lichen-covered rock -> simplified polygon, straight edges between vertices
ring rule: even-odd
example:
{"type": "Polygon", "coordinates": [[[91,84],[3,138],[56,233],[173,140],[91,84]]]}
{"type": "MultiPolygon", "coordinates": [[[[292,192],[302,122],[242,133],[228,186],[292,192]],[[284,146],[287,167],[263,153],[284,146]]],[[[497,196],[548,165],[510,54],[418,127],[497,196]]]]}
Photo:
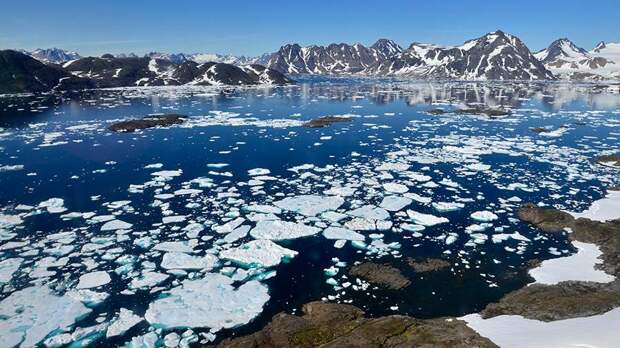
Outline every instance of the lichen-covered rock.
{"type": "Polygon", "coordinates": [[[240,347],[376,347],[497,347],[491,341],[481,336],[465,325],[463,321],[445,318],[422,320],[406,316],[396,315],[374,318],[365,318],[362,310],[350,305],[312,302],[303,306],[303,316],[297,316],[279,312],[260,332],[238,338],[225,340],[218,345],[227,348],[240,347]]]}
{"type": "Polygon", "coordinates": [[[368,262],[352,266],[348,275],[361,278],[373,284],[384,286],[390,289],[397,290],[404,288],[410,285],[411,281],[403,275],[399,269],[386,264],[381,264],[368,262]]]}
{"type": "Polygon", "coordinates": [[[604,313],[620,305],[620,282],[604,283],[570,281],[552,285],[534,284],[512,292],[505,296],[497,303],[490,304],[480,313],[484,319],[501,315],[520,315],[526,318],[544,321],[551,321],[590,316],[604,313]]]}
{"type": "Polygon", "coordinates": [[[542,208],[530,203],[524,205],[519,209],[518,214],[519,218],[524,221],[532,224],[546,232],[559,232],[567,227],[571,227],[574,219],[570,214],[553,208],[542,208]]]}
{"type": "Polygon", "coordinates": [[[352,118],[348,117],[334,116],[323,116],[325,117],[321,117],[314,119],[313,119],[305,123],[303,126],[309,128],[321,128],[326,127],[332,124],[337,123],[350,122],[352,118]]]}
{"type": "Polygon", "coordinates": [[[410,258],[407,261],[408,265],[414,269],[417,272],[423,273],[424,272],[430,272],[443,270],[451,265],[448,261],[441,259],[433,258],[429,258],[421,260],[417,260],[410,258]]]}
{"type": "Polygon", "coordinates": [[[109,129],[116,132],[133,132],[139,130],[161,126],[160,127],[170,126],[176,124],[180,124],[184,122],[184,116],[173,114],[169,115],[160,115],[148,116],[141,119],[123,121],[112,124],[109,129]]]}

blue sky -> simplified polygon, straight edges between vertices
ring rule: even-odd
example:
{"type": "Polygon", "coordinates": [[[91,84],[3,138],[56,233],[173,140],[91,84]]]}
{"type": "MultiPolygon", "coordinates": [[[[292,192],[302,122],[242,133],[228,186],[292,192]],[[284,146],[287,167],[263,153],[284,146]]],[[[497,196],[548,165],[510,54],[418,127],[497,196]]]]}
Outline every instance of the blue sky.
{"type": "Polygon", "coordinates": [[[99,0],[31,0],[7,1],[2,6],[0,17],[0,48],[16,48],[59,47],[77,51],[84,55],[98,55],[104,53],[134,52],[142,54],[148,51],[227,53],[241,55],[256,55],[277,50],[284,43],[297,42],[303,45],[339,42],[371,44],[378,38],[391,38],[404,47],[415,41],[452,45],[497,29],[517,35],[534,51],[543,48],[556,38],[567,37],[588,50],[600,41],[620,42],[620,0],[579,1],[575,0],[557,0],[485,1],[481,0],[369,1],[364,0],[298,1],[294,0],[248,1],[228,0],[224,1],[99,0]]]}

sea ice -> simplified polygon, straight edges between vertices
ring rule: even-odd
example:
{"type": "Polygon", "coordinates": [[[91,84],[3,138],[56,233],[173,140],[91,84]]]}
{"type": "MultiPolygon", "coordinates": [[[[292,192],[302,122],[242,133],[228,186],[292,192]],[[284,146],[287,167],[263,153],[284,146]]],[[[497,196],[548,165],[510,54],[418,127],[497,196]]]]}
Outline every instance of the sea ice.
{"type": "Polygon", "coordinates": [[[351,230],[345,228],[339,227],[329,227],[324,230],[322,234],[326,239],[337,240],[349,240],[353,241],[354,240],[361,241],[365,240],[365,236],[361,234],[351,230]]]}
{"type": "Polygon", "coordinates": [[[274,205],[284,210],[291,211],[307,216],[315,216],[318,214],[326,211],[335,210],[341,206],[344,202],[344,198],[337,196],[302,195],[298,196],[290,197],[274,202],[274,205]]]}
{"type": "Polygon", "coordinates": [[[221,251],[219,256],[224,259],[230,260],[246,268],[263,267],[272,267],[278,265],[283,258],[292,258],[296,256],[297,252],[280,246],[277,244],[269,240],[260,239],[251,241],[237,247],[221,251]]]}
{"type": "Polygon", "coordinates": [[[383,187],[387,192],[403,194],[402,193],[408,192],[409,188],[405,185],[397,183],[385,183],[384,182],[383,187]]]}
{"type": "Polygon", "coordinates": [[[425,214],[421,213],[411,210],[407,210],[407,214],[412,221],[418,225],[427,226],[427,227],[449,222],[448,218],[443,217],[439,217],[429,214],[425,214]]]}
{"type": "Polygon", "coordinates": [[[348,215],[363,218],[370,220],[385,220],[390,218],[390,214],[384,209],[371,205],[366,205],[347,212],[348,215]]]}
{"type": "Polygon", "coordinates": [[[204,257],[189,255],[185,253],[177,252],[168,252],[162,257],[161,267],[165,269],[174,269],[193,270],[210,269],[214,267],[218,261],[217,257],[208,253],[204,257]]]}
{"type": "Polygon", "coordinates": [[[412,203],[412,199],[404,197],[390,195],[383,198],[383,199],[379,206],[384,209],[391,211],[399,211],[406,207],[412,203]]]}
{"type": "Polygon", "coordinates": [[[24,259],[22,258],[10,258],[0,262],[0,285],[10,282],[14,273],[18,270],[24,259]]]}
{"type": "Polygon", "coordinates": [[[111,279],[108,273],[104,271],[96,271],[94,272],[88,273],[81,276],[78,283],[76,287],[78,289],[88,289],[97,287],[105,285],[109,283],[111,279]]]}
{"type": "Polygon", "coordinates": [[[127,331],[145,319],[135,314],[131,311],[125,308],[121,308],[118,317],[111,323],[107,329],[106,336],[108,338],[117,336],[125,334],[127,331]]]}
{"type": "Polygon", "coordinates": [[[210,328],[214,331],[224,328],[233,328],[247,323],[260,314],[264,305],[269,299],[268,288],[264,285],[257,281],[248,281],[235,289],[232,285],[234,281],[230,278],[220,274],[208,273],[201,279],[183,281],[181,286],[171,289],[168,296],[160,298],[151,303],[146,311],[145,318],[151,325],[168,329],[175,328],[210,328]]]}
{"type": "Polygon", "coordinates": [[[124,229],[122,230],[131,229],[133,225],[130,223],[125,222],[121,220],[112,220],[105,223],[105,224],[101,226],[101,231],[106,231],[119,230],[124,229]]]}
{"type": "Polygon", "coordinates": [[[2,345],[6,347],[34,347],[49,334],[56,331],[62,331],[72,325],[78,320],[92,311],[79,301],[68,295],[60,296],[53,294],[47,286],[39,285],[16,291],[0,302],[0,331],[2,338],[2,345]]]}
{"type": "Polygon", "coordinates": [[[257,222],[256,226],[250,231],[250,235],[256,239],[284,240],[293,239],[314,235],[320,232],[319,228],[308,226],[301,223],[290,222],[278,220],[266,220],[257,222]]]}
{"type": "Polygon", "coordinates": [[[481,222],[488,222],[493,221],[498,219],[497,215],[489,211],[476,211],[470,215],[473,220],[481,222]]]}

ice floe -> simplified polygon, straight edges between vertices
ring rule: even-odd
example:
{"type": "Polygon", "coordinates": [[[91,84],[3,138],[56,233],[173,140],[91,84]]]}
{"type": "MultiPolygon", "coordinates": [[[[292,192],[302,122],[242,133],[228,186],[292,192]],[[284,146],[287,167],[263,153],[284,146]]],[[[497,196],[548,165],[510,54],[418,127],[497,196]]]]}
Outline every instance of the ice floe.
{"type": "Polygon", "coordinates": [[[277,265],[285,258],[293,258],[298,254],[296,251],[285,248],[269,240],[260,239],[251,241],[234,248],[221,251],[219,255],[222,259],[230,260],[241,266],[248,268],[257,267],[272,267],[277,265]]]}
{"type": "Polygon", "coordinates": [[[259,221],[256,225],[250,232],[251,236],[257,239],[284,240],[293,239],[315,235],[320,232],[320,228],[304,225],[306,224],[277,220],[267,220],[263,221],[259,221]]]}
{"type": "Polygon", "coordinates": [[[225,328],[231,328],[246,324],[262,312],[264,304],[269,300],[268,290],[266,286],[257,281],[248,281],[237,288],[233,287],[233,279],[220,274],[208,273],[201,279],[183,281],[181,285],[170,290],[167,295],[152,302],[146,311],[145,318],[151,325],[168,329],[175,328],[210,328],[216,331],[225,328]]]}
{"type": "Polygon", "coordinates": [[[335,210],[341,206],[344,202],[343,197],[333,196],[303,195],[300,196],[290,197],[274,202],[274,205],[283,210],[295,212],[307,216],[315,216],[320,213],[331,210],[335,210]]]}

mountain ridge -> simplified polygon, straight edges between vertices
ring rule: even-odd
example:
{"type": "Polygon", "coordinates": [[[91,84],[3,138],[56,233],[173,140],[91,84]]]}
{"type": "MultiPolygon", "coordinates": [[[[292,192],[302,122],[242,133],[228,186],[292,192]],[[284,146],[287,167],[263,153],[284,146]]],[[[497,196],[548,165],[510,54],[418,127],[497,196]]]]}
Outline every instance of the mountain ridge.
{"type": "Polygon", "coordinates": [[[58,90],[77,90],[91,88],[106,88],[136,86],[197,85],[251,85],[264,84],[281,85],[295,82],[282,74],[260,65],[237,66],[231,64],[211,62],[199,64],[190,60],[180,64],[164,59],[141,57],[116,58],[110,55],[99,57],[88,57],[71,60],[61,65],[50,63],[46,64],[26,54],[13,50],[0,50],[0,93],[12,93],[43,92],[58,90]]]}

